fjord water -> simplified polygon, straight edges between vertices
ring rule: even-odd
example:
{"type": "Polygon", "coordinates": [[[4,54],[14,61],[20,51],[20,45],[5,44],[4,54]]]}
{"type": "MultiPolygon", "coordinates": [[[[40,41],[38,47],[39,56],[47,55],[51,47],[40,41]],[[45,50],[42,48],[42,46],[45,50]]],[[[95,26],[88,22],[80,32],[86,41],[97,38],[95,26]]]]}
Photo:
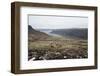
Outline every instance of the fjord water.
{"type": "Polygon", "coordinates": [[[43,32],[51,36],[61,37],[61,35],[54,33],[53,32],[54,29],[38,29],[38,31],[43,32]]]}

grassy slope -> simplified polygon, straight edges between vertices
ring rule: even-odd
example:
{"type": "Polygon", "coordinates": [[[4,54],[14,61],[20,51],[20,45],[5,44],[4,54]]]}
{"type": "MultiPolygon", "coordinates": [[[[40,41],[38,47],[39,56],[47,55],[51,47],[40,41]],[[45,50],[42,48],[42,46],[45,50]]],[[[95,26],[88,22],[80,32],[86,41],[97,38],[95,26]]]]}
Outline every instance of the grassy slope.
{"type": "Polygon", "coordinates": [[[29,29],[28,34],[28,60],[33,59],[31,58],[35,58],[32,60],[45,60],[60,59],[73,59],[82,58],[86,58],[88,57],[87,48],[88,50],[87,45],[87,40],[84,39],[84,40],[72,37],[60,37],[48,36],[47,34],[34,30],[31,26],[27,29],[29,29]]]}
{"type": "Polygon", "coordinates": [[[29,48],[30,48],[29,52],[34,54],[32,55],[34,56],[30,55],[29,54],[29,59],[33,58],[31,57],[36,57],[35,61],[36,60],[40,60],[47,59],[45,60],[56,59],[62,59],[66,58],[64,59],[80,58],[87,58],[87,40],[70,39],[61,38],[55,37],[51,37],[51,38],[44,40],[40,40],[32,42],[29,43],[29,48]]]}

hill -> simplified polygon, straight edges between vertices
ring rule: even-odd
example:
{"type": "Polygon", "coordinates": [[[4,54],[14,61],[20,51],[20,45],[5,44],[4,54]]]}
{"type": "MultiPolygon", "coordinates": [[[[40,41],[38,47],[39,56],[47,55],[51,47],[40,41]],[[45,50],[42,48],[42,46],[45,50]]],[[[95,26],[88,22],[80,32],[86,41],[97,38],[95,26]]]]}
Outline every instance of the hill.
{"type": "Polygon", "coordinates": [[[88,29],[86,28],[76,28],[74,29],[56,29],[51,32],[52,33],[60,35],[66,37],[70,37],[84,39],[88,39],[88,29]]]}
{"type": "Polygon", "coordinates": [[[28,25],[28,40],[31,41],[42,40],[43,38],[43,40],[49,37],[50,36],[45,33],[38,31],[33,28],[31,27],[33,26],[28,25]]]}

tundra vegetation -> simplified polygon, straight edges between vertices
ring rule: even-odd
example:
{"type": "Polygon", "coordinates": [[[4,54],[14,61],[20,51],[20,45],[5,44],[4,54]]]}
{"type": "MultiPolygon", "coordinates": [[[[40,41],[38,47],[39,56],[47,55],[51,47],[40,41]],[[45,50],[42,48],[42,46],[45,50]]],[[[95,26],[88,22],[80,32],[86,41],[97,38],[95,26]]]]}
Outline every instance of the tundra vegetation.
{"type": "Polygon", "coordinates": [[[88,58],[88,47],[87,34],[87,30],[85,29],[80,29],[75,29],[71,31],[71,29],[68,29],[66,32],[65,28],[63,31],[63,29],[57,30],[52,31],[51,33],[55,33],[59,35],[62,35],[60,36],[54,36],[54,35],[52,36],[46,33],[38,31],[34,29],[29,25],[28,28],[28,59],[29,61],[44,60],[53,60],[57,59],[55,60],[60,59],[77,59],[88,58]],[[79,30],[79,34],[78,31],[78,30],[79,30]],[[76,30],[77,32],[75,32],[76,30]]]}

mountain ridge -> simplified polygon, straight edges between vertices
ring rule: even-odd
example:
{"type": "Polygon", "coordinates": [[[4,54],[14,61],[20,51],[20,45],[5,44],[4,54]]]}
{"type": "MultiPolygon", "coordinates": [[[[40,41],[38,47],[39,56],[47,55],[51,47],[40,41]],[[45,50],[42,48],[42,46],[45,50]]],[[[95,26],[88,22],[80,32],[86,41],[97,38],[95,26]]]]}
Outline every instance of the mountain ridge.
{"type": "Polygon", "coordinates": [[[70,37],[74,37],[83,39],[87,39],[88,37],[88,29],[86,28],[74,28],[70,29],[57,29],[52,31],[51,33],[58,34],[65,37],[69,36],[70,37]]]}

